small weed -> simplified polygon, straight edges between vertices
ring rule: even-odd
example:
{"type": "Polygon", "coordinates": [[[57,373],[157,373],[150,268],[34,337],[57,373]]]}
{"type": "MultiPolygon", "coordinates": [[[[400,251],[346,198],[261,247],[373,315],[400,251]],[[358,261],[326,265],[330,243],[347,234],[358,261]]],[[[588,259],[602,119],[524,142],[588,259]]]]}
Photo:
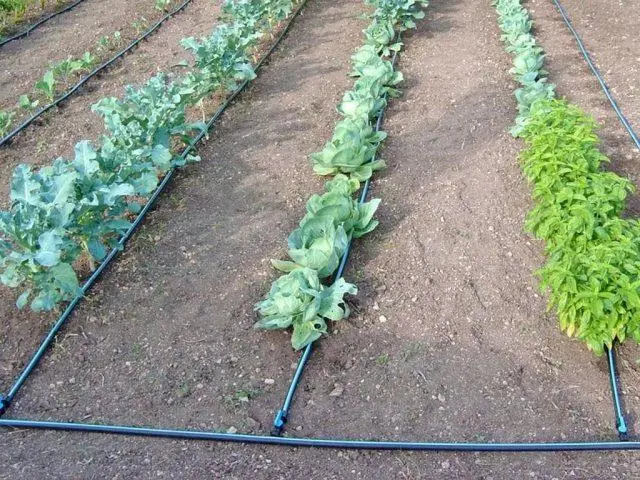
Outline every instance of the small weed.
{"type": "Polygon", "coordinates": [[[178,388],[177,393],[178,397],[182,398],[186,398],[187,397],[191,394],[191,390],[188,384],[185,383],[178,388]]]}
{"type": "Polygon", "coordinates": [[[142,18],[133,22],[132,26],[138,35],[148,28],[148,22],[146,18],[142,16],[142,18]]]}
{"type": "Polygon", "coordinates": [[[246,388],[237,389],[233,394],[225,396],[225,403],[234,409],[240,408],[244,405],[248,404],[250,400],[260,395],[263,392],[259,389],[256,389],[252,387],[244,387],[246,388]]]}
{"type": "Polygon", "coordinates": [[[377,357],[375,361],[377,365],[382,366],[387,365],[390,359],[390,355],[385,353],[377,357]]]}
{"type": "Polygon", "coordinates": [[[143,348],[141,344],[136,342],[132,345],[131,349],[131,353],[134,359],[138,359],[141,357],[143,348]]]}
{"type": "Polygon", "coordinates": [[[423,346],[421,342],[415,342],[417,343],[412,343],[407,349],[404,354],[403,359],[406,363],[407,362],[413,358],[419,353],[423,346]]]}

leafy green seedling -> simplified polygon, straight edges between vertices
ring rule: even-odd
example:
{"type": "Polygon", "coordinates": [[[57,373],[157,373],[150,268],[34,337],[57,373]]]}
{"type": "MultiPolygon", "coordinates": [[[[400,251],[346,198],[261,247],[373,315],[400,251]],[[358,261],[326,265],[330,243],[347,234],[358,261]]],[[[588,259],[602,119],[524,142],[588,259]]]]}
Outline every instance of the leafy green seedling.
{"type": "Polygon", "coordinates": [[[38,106],[39,102],[38,100],[31,100],[28,95],[24,94],[19,97],[18,106],[23,109],[29,111],[34,109],[38,106]]]}
{"type": "Polygon", "coordinates": [[[12,123],[15,113],[10,111],[0,110],[0,136],[4,136],[8,131],[12,123]]]}
{"type": "Polygon", "coordinates": [[[35,88],[44,94],[47,99],[51,102],[55,99],[57,79],[56,81],[53,70],[48,70],[40,80],[35,84],[35,88]]]}
{"type": "Polygon", "coordinates": [[[51,69],[54,75],[60,77],[65,84],[69,81],[69,77],[75,73],[83,69],[83,64],[81,60],[75,60],[70,55],[67,59],[51,65],[51,69]]]}

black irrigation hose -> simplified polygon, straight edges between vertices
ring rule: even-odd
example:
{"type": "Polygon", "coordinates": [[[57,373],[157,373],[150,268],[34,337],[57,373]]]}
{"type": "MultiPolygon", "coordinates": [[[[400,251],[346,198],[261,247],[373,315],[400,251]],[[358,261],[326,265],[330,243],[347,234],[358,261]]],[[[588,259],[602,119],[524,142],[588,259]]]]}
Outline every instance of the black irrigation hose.
{"type": "Polygon", "coordinates": [[[576,442],[535,442],[531,443],[517,442],[491,443],[465,442],[430,442],[384,441],[337,439],[327,439],[300,437],[296,438],[246,434],[236,434],[207,431],[137,427],[115,425],[12,419],[0,419],[0,427],[23,429],[37,429],[63,431],[75,431],[173,439],[198,440],[293,447],[307,447],[341,449],[434,451],[467,452],[536,452],[577,451],[609,451],[640,450],[640,441],[621,442],[617,441],[576,442]]]}
{"type": "MultiPolygon", "coordinates": [[[[0,416],[6,412],[18,392],[29,376],[36,367],[52,342],[60,329],[87,293],[118,253],[123,250],[126,243],[137,229],[159,196],[164,190],[176,171],[174,166],[165,176],[129,228],[120,239],[117,246],[113,248],[104,260],[82,286],[80,292],[70,303],[54,324],[41,343],[39,347],[13,384],[6,396],[0,395],[0,416]]],[[[206,126],[190,143],[181,154],[184,159],[207,134],[212,126],[224,112],[235,98],[243,91],[250,82],[246,79],[225,101],[208,121],[206,126]]],[[[271,55],[275,49],[281,42],[290,29],[293,22],[306,4],[308,0],[303,0],[293,14],[276,40],[256,65],[254,70],[258,71],[271,55]]]]}
{"type": "Polygon", "coordinates": [[[564,22],[572,34],[586,62],[599,83],[602,89],[613,109],[634,143],[637,149],[640,150],[640,140],[637,135],[628,119],[626,118],[606,83],[602,75],[589,54],[580,36],[572,24],[566,11],[559,0],[553,0],[554,3],[563,19],[564,22]]]}
{"type": "Polygon", "coordinates": [[[628,429],[624,415],[624,410],[622,404],[622,399],[619,384],[616,362],[615,347],[610,348],[612,349],[607,349],[608,373],[609,373],[611,393],[614,407],[615,423],[619,438],[622,441],[628,441],[628,429]]]}
{"type": "Polygon", "coordinates": [[[24,30],[0,41],[0,48],[6,44],[23,37],[27,36],[34,30],[41,25],[47,22],[53,18],[57,16],[67,12],[71,10],[86,0],[76,0],[75,2],[60,10],[52,13],[44,17],[30,26],[24,30]]]}
{"type": "Polygon", "coordinates": [[[33,123],[39,117],[51,109],[57,106],[72,95],[91,79],[107,68],[137,46],[144,40],[156,31],[166,21],[186,8],[193,0],[185,0],[182,4],[172,11],[168,13],[142,35],[110,59],[97,67],[64,94],[51,103],[41,108],[25,120],[8,134],[0,139],[0,147],[4,146],[16,135],[33,123]]]}

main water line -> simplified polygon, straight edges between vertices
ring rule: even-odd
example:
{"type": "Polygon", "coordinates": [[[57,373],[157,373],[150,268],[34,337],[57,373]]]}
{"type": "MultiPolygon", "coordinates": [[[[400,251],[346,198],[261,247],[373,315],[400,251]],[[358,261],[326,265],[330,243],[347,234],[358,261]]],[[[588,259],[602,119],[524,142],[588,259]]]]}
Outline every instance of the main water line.
{"type": "Polygon", "coordinates": [[[149,428],[114,425],[10,419],[0,419],[0,427],[23,429],[41,429],[61,431],[75,431],[173,439],[198,440],[293,447],[307,447],[341,449],[378,450],[432,451],[467,452],[542,452],[573,451],[609,451],[640,450],[640,441],[552,442],[498,442],[494,443],[464,442],[436,442],[384,441],[340,439],[300,438],[260,435],[223,433],[213,431],[149,428]]]}

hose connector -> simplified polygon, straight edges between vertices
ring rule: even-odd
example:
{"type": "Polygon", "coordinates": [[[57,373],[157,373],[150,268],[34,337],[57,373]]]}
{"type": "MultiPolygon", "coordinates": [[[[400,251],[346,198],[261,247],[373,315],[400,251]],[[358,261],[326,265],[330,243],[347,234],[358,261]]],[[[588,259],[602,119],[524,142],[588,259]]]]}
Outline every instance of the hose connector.
{"type": "Polygon", "coordinates": [[[281,436],[285,424],[287,420],[285,411],[281,409],[276,414],[270,434],[273,436],[281,436]]]}
{"type": "Polygon", "coordinates": [[[1,394],[0,395],[0,416],[2,416],[10,406],[10,402],[8,398],[7,398],[1,394]]]}
{"type": "Polygon", "coordinates": [[[624,442],[629,440],[629,435],[627,426],[623,416],[618,420],[616,428],[617,426],[617,428],[619,439],[620,441],[624,442]]]}

